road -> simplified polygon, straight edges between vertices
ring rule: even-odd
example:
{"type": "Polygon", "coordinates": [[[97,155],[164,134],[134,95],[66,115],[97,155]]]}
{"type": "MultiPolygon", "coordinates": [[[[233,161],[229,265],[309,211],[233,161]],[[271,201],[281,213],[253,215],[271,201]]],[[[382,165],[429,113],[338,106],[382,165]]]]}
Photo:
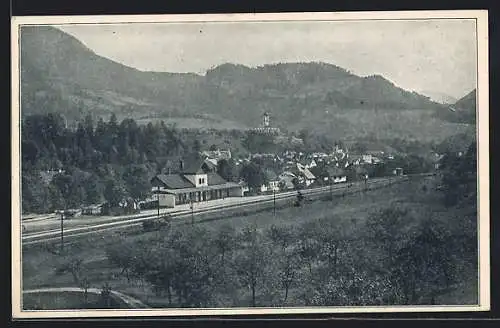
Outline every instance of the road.
{"type": "MultiPolygon", "coordinates": [[[[116,291],[111,290],[110,293],[115,297],[126,303],[128,307],[132,309],[143,308],[148,308],[150,307],[139,300],[132,297],[116,291]]],[[[23,291],[23,294],[46,293],[50,293],[73,292],[79,292],[83,293],[84,289],[77,287],[59,287],[55,288],[45,288],[35,289],[23,291]]],[[[87,291],[89,293],[96,294],[100,294],[102,290],[95,288],[88,288],[87,291]]]]}
{"type": "MultiPolygon", "coordinates": [[[[179,223],[184,222],[193,215],[204,213],[222,212],[229,209],[250,207],[260,204],[268,204],[274,202],[274,198],[272,194],[264,195],[245,197],[236,197],[200,203],[196,203],[195,208],[191,211],[188,204],[176,206],[176,208],[170,209],[164,209],[160,212],[162,216],[169,215],[172,223],[179,223]]],[[[67,222],[65,221],[64,237],[65,241],[97,232],[107,231],[127,228],[141,225],[145,221],[157,219],[158,217],[156,209],[144,213],[117,217],[95,218],[80,223],[80,226],[72,226],[66,227],[67,222]]],[[[408,175],[388,178],[378,178],[370,179],[366,182],[357,182],[350,184],[346,183],[309,189],[300,190],[306,199],[328,194],[337,195],[349,192],[358,192],[364,189],[373,189],[388,186],[389,184],[406,181],[409,179],[408,175]]],[[[45,226],[50,228],[31,232],[24,232],[22,235],[22,245],[33,245],[52,241],[56,241],[60,239],[60,222],[56,221],[56,228],[50,225],[45,226]]],[[[291,200],[295,199],[297,195],[297,191],[289,191],[275,194],[275,199],[279,201],[287,199],[291,200]]],[[[78,219],[73,219],[71,221],[78,221],[78,219]]]]}

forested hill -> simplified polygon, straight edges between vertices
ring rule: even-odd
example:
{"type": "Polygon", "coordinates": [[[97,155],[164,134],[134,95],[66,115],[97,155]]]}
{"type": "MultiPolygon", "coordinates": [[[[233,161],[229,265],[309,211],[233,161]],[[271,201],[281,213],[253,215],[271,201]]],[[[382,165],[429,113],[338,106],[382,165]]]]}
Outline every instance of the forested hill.
{"type": "Polygon", "coordinates": [[[109,113],[136,118],[155,114],[164,117],[191,117],[203,115],[213,118],[223,118],[248,126],[257,126],[263,111],[271,111],[275,121],[285,127],[306,120],[318,123],[326,121],[325,113],[344,113],[350,110],[402,110],[441,109],[442,106],[419,94],[403,90],[380,75],[364,77],[357,76],[335,65],[323,63],[290,63],[266,65],[254,68],[231,64],[224,64],[209,70],[205,76],[183,73],[144,72],[123,65],[97,55],[75,38],[55,28],[39,26],[35,27],[23,27],[21,31],[21,86],[23,114],[55,112],[64,113],[68,119],[81,118],[88,112],[109,117],[109,113]]]}

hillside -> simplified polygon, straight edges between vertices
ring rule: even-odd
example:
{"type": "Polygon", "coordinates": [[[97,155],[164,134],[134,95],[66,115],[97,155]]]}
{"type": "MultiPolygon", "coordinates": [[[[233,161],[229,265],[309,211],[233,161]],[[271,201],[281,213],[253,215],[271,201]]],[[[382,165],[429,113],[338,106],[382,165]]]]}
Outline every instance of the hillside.
{"type": "MultiPolygon", "coordinates": [[[[68,120],[78,119],[89,112],[96,116],[108,116],[113,112],[120,118],[126,117],[170,120],[178,118],[186,119],[204,117],[213,121],[225,121],[221,126],[242,128],[257,126],[264,111],[271,112],[273,124],[285,129],[322,128],[328,130],[333,125],[348,131],[354,137],[360,134],[373,133],[381,127],[360,128],[353,119],[365,111],[370,118],[374,112],[397,117],[404,113],[420,117],[432,117],[427,114],[443,110],[444,106],[431,101],[428,97],[401,89],[380,75],[360,77],[332,64],[320,63],[287,63],[267,65],[253,68],[234,64],[224,64],[210,70],[204,75],[182,73],[144,72],[123,65],[97,55],[75,38],[55,28],[44,26],[23,27],[21,33],[21,74],[22,114],[63,112],[68,120]]],[[[418,138],[427,134],[421,127],[405,125],[398,126],[398,130],[406,131],[418,138]]],[[[436,123],[441,126],[443,122],[427,122],[435,127],[436,123]]]]}
{"type": "Polygon", "coordinates": [[[442,119],[446,120],[450,122],[470,124],[475,124],[476,118],[476,88],[469,93],[460,99],[454,104],[449,106],[448,110],[439,112],[438,116],[442,119]]]}
{"type": "Polygon", "coordinates": [[[455,108],[464,110],[469,111],[476,111],[476,88],[469,93],[457,101],[454,106],[455,108]]]}

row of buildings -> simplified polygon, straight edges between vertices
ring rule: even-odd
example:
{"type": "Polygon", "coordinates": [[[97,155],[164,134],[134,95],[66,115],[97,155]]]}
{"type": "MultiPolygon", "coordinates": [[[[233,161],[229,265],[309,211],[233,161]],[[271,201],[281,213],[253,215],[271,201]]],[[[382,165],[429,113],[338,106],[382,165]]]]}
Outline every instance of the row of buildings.
{"type": "MultiPolygon", "coordinates": [[[[274,155],[275,157],[264,156],[270,165],[263,164],[264,182],[259,186],[251,190],[246,181],[233,182],[227,181],[217,173],[218,164],[221,159],[229,159],[226,151],[223,158],[214,155],[222,152],[214,150],[211,154],[206,153],[201,159],[185,165],[183,161],[180,162],[178,174],[161,174],[154,176],[151,180],[153,200],[157,201],[160,207],[172,207],[193,202],[201,202],[230,197],[242,197],[249,193],[272,193],[310,187],[315,184],[320,185],[347,182],[346,169],[333,164],[326,166],[321,176],[313,173],[315,166],[303,164],[292,157],[274,155]]],[[[257,159],[253,158],[233,161],[237,165],[245,165],[257,159]]],[[[358,173],[368,179],[367,172],[359,167],[358,173]]],[[[316,159],[321,164],[321,154],[317,154],[316,159]]]]}

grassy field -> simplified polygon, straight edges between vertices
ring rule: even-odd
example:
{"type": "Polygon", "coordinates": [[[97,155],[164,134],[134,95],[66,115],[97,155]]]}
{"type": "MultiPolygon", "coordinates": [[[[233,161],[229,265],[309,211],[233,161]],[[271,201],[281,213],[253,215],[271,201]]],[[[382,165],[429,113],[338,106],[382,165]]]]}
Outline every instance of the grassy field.
{"type": "Polygon", "coordinates": [[[164,121],[165,125],[170,126],[174,126],[178,128],[206,130],[213,129],[220,130],[224,130],[239,129],[244,130],[248,128],[244,125],[236,122],[222,119],[216,120],[197,118],[169,117],[171,118],[161,118],[157,119],[153,118],[149,119],[138,119],[137,122],[138,124],[145,125],[152,122],[164,121]]]}
{"type": "MultiPolygon", "coordinates": [[[[101,307],[99,305],[100,301],[100,294],[88,293],[86,302],[82,292],[64,291],[62,292],[49,292],[29,293],[24,295],[23,300],[23,307],[26,309],[47,310],[60,309],[97,309],[101,307]]],[[[126,304],[111,298],[109,306],[112,308],[127,308],[126,304]]]]}
{"type": "MultiPolygon", "coordinates": [[[[305,203],[300,207],[288,206],[277,210],[274,217],[273,210],[221,219],[211,219],[197,224],[210,230],[217,230],[224,225],[230,225],[238,230],[253,224],[260,230],[271,226],[296,225],[324,218],[338,220],[354,232],[361,226],[370,215],[388,207],[403,206],[414,213],[410,217],[418,219],[406,223],[407,227],[417,224],[419,219],[435,215],[445,223],[459,213],[444,209],[434,189],[435,182],[431,180],[422,180],[393,185],[387,188],[335,198],[331,200],[319,200],[305,203]]],[[[107,245],[113,242],[115,233],[106,233],[83,240],[66,249],[70,256],[63,256],[51,253],[41,247],[34,247],[23,252],[23,289],[47,287],[75,286],[75,280],[70,273],[60,274],[56,270],[73,256],[82,259],[82,273],[90,281],[91,287],[99,288],[107,282],[113,289],[138,298],[147,304],[161,306],[166,300],[154,295],[148,286],[141,282],[129,281],[122,276],[119,269],[110,264],[106,257],[105,250],[107,245]]],[[[448,303],[474,303],[476,299],[475,288],[477,283],[474,259],[469,259],[469,263],[464,264],[463,271],[467,281],[458,294],[456,290],[442,295],[442,300],[448,303]]],[[[138,228],[126,235],[127,241],[149,240],[158,237],[163,232],[143,232],[138,228]]],[[[191,218],[186,218],[187,224],[191,218]]]]}

